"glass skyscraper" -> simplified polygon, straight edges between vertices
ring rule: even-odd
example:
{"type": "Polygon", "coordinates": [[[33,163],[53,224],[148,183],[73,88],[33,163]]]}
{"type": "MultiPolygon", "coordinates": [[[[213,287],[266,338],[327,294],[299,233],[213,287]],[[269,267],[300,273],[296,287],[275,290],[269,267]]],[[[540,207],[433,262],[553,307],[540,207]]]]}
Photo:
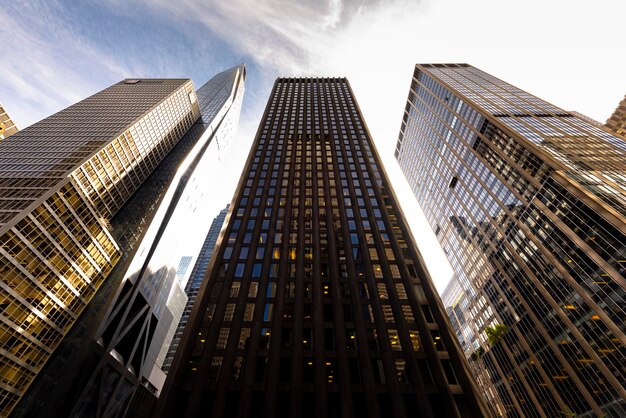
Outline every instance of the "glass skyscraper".
{"type": "MultiPolygon", "coordinates": [[[[171,259],[152,259],[168,243],[168,225],[181,217],[177,213],[192,209],[197,203],[176,204],[191,194],[189,187],[200,183],[209,144],[222,138],[228,143],[232,128],[238,117],[245,74],[245,67],[235,67],[215,77],[196,92],[190,79],[127,79],[17,133],[0,145],[0,273],[3,289],[1,370],[4,383],[1,413],[27,416],[74,415],[108,415],[128,410],[132,396],[151,398],[164,378],[158,378],[158,350],[177,325],[176,305],[180,314],[186,300],[183,290],[175,288],[176,265],[182,257],[174,252],[171,259]]],[[[203,231],[193,232],[199,234],[198,249],[201,244],[203,231]]]]}
{"type": "Polygon", "coordinates": [[[125,80],[15,134],[9,140],[0,142],[0,267],[2,308],[0,374],[3,384],[0,388],[2,413],[7,414],[20,398],[87,305],[120,258],[121,248],[112,236],[107,222],[123,205],[200,114],[195,93],[190,80],[125,80]],[[133,106],[119,106],[121,97],[133,102],[133,106]],[[154,127],[156,118],[171,121],[154,127]]]}
{"type": "Polygon", "coordinates": [[[276,81],[217,245],[159,401],[158,416],[280,417],[480,417],[487,413],[441,303],[407,227],[347,79],[343,78],[280,78],[276,81]]]}
{"type": "Polygon", "coordinates": [[[199,289],[205,277],[206,271],[228,211],[229,205],[221,211],[213,221],[200,251],[197,259],[185,288],[185,293],[188,298],[184,310],[177,327],[175,336],[171,343],[165,360],[163,366],[163,370],[167,373],[170,367],[189,317],[199,289]]]}
{"type": "Polygon", "coordinates": [[[500,416],[626,416],[626,349],[626,140],[572,113],[561,109],[467,64],[428,64],[415,67],[395,154],[401,167],[456,273],[442,298],[493,414],[500,416]]]}

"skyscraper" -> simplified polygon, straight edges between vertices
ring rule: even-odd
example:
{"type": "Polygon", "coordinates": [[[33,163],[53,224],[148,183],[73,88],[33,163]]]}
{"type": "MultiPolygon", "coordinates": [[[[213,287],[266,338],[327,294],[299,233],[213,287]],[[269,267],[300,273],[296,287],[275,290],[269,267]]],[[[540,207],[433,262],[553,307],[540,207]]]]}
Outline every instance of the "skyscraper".
{"type": "Polygon", "coordinates": [[[605,126],[615,133],[619,135],[626,136],[626,95],[619,104],[612,115],[606,122],[605,126]]]}
{"type": "Polygon", "coordinates": [[[190,194],[189,186],[203,182],[196,176],[202,172],[209,143],[230,135],[220,129],[238,118],[240,100],[235,100],[236,93],[242,94],[245,69],[236,67],[213,78],[196,93],[190,80],[158,79],[127,79],[14,135],[11,140],[0,143],[1,200],[0,217],[0,273],[7,296],[2,315],[8,331],[3,338],[3,373],[12,377],[14,386],[6,386],[2,413],[7,414],[23,396],[14,414],[28,416],[107,414],[124,411],[137,390],[147,396],[159,377],[154,375],[157,346],[167,335],[167,322],[175,328],[178,318],[173,318],[176,302],[181,314],[186,298],[182,289],[176,293],[174,278],[181,255],[172,254],[172,259],[153,260],[152,256],[167,244],[168,224],[177,218],[180,198],[190,194]]]}
{"type": "Polygon", "coordinates": [[[0,342],[2,349],[0,372],[4,385],[0,388],[2,413],[7,414],[20,398],[87,305],[120,258],[121,250],[106,224],[190,126],[198,116],[197,100],[191,82],[187,80],[125,80],[13,135],[10,141],[0,141],[0,178],[2,202],[0,209],[0,275],[2,279],[2,336],[0,342]],[[151,119],[171,117],[170,124],[152,126],[151,119]],[[120,98],[132,100],[134,106],[119,107],[120,98]]]}
{"type": "Polygon", "coordinates": [[[17,127],[9,116],[2,104],[0,104],[0,140],[4,139],[13,134],[19,131],[17,127]]]}
{"type": "Polygon", "coordinates": [[[188,298],[185,307],[184,311],[177,326],[176,333],[169,348],[166,358],[163,365],[163,370],[167,373],[170,367],[189,317],[199,289],[204,279],[207,268],[219,236],[220,231],[222,227],[228,211],[229,205],[227,205],[214,219],[200,251],[197,259],[185,288],[185,292],[188,298]]]}
{"type": "Polygon", "coordinates": [[[333,417],[484,416],[485,409],[439,299],[414,244],[346,78],[279,78],[274,86],[219,241],[159,401],[159,415],[170,416],[246,417],[251,416],[333,417]]]}
{"type": "Polygon", "coordinates": [[[442,298],[454,322],[458,324],[469,361],[495,415],[517,416],[626,416],[624,329],[626,320],[626,141],[581,118],[552,105],[467,64],[416,65],[396,147],[396,157],[404,173],[452,265],[456,274],[442,298]]]}

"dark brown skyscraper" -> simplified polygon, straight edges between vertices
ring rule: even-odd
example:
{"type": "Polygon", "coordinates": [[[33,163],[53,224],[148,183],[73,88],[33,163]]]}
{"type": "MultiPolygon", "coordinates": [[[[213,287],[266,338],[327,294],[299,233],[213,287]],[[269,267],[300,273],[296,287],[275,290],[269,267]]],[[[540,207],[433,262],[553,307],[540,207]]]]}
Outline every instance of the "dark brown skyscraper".
{"type": "Polygon", "coordinates": [[[485,411],[440,301],[412,239],[348,83],[342,78],[310,79],[279,78],[275,84],[213,258],[194,307],[160,401],[160,413],[166,416],[257,417],[390,417],[472,417],[483,416],[485,411]]]}

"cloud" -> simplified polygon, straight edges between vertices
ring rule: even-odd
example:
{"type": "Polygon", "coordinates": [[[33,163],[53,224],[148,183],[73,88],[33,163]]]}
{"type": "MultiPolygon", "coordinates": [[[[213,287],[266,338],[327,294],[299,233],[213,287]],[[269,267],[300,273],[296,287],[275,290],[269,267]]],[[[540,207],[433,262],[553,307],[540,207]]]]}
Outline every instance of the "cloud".
{"type": "Polygon", "coordinates": [[[210,1],[180,0],[174,3],[168,0],[105,0],[108,9],[122,16],[135,15],[140,10],[181,29],[192,27],[195,31],[187,31],[191,41],[209,36],[219,38],[258,67],[258,74],[250,73],[250,82],[256,83],[248,92],[255,102],[248,109],[254,111],[242,118],[259,118],[275,76],[348,76],[366,113],[379,114],[384,109],[386,116],[368,119],[371,128],[377,136],[396,130],[412,69],[416,59],[413,53],[415,40],[412,36],[427,13],[426,3],[418,0],[337,0],[315,1],[250,0],[210,1]],[[198,27],[206,29],[206,35],[196,30],[198,27]]]}
{"type": "Polygon", "coordinates": [[[60,5],[53,1],[42,2],[20,3],[19,7],[3,6],[3,20],[0,26],[0,37],[5,45],[10,45],[11,56],[6,56],[0,68],[0,88],[2,92],[1,98],[4,102],[15,103],[14,107],[9,107],[9,112],[20,128],[24,127],[93,93],[105,86],[124,77],[129,71],[114,58],[101,52],[81,36],[71,30],[71,26],[60,17],[60,5]]]}
{"type": "Polygon", "coordinates": [[[275,0],[259,0],[203,1],[181,0],[174,3],[166,0],[107,0],[112,9],[130,11],[136,4],[156,14],[181,24],[185,22],[194,22],[202,24],[206,29],[230,44],[233,48],[246,54],[266,69],[297,74],[310,73],[312,69],[323,67],[318,60],[328,48],[332,48],[334,41],[352,21],[368,11],[374,13],[386,7],[398,7],[399,1],[345,1],[337,0],[294,2],[275,0]]]}
{"type": "MultiPolygon", "coordinates": [[[[593,82],[581,83],[574,66],[591,76],[595,68],[588,63],[618,67],[625,60],[612,50],[622,25],[619,20],[626,8],[626,3],[612,5],[610,12],[603,3],[590,8],[584,0],[556,0],[547,3],[536,0],[514,5],[495,0],[379,0],[369,1],[347,0],[295,1],[273,0],[177,0],[105,0],[113,9],[121,11],[149,11],[177,26],[198,25],[205,28],[209,36],[220,38],[232,48],[260,66],[262,74],[269,79],[279,75],[348,75],[365,112],[373,114],[391,107],[402,108],[410,78],[411,68],[415,62],[469,62],[508,81],[529,89],[566,108],[574,108],[603,121],[622,93],[612,93],[611,86],[617,91],[625,85],[615,70],[594,81],[601,83],[602,94],[594,93],[593,82]],[[584,99],[571,94],[573,85],[586,90],[584,99]],[[524,86],[524,80],[533,80],[524,86]]],[[[375,134],[389,131],[391,123],[377,122],[383,118],[368,118],[375,134]]],[[[264,79],[264,91],[269,92],[268,81],[264,79]]],[[[205,34],[195,33],[197,39],[205,34]]]]}

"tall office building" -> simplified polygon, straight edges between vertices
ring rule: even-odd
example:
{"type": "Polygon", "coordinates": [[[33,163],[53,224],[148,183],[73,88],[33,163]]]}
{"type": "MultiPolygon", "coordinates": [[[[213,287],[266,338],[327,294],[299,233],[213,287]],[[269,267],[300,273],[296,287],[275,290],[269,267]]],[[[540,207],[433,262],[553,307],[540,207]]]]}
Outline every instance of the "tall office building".
{"type": "Polygon", "coordinates": [[[2,379],[1,414],[7,414],[21,397],[81,314],[120,258],[121,248],[112,235],[107,222],[124,204],[198,116],[197,98],[190,80],[125,80],[15,134],[9,140],[0,142],[0,267],[2,307],[0,373],[2,379]],[[153,120],[167,118],[172,122],[154,126],[153,120]],[[119,106],[122,99],[127,99],[133,106],[119,106]]]}
{"type": "Polygon", "coordinates": [[[606,122],[605,126],[615,133],[619,135],[626,136],[626,95],[619,104],[610,118],[606,122]]]}
{"type": "Polygon", "coordinates": [[[485,409],[431,280],[416,249],[346,78],[279,78],[275,84],[216,249],[161,396],[157,415],[174,416],[248,417],[252,416],[333,417],[484,416],[485,409]]]}
{"type": "Polygon", "coordinates": [[[15,133],[19,131],[17,127],[12,120],[5,109],[1,103],[0,106],[0,141],[15,133]]]}
{"type": "Polygon", "coordinates": [[[416,65],[395,154],[405,175],[451,263],[456,274],[442,298],[465,347],[468,358],[493,414],[501,416],[626,416],[625,334],[626,308],[626,141],[577,116],[558,108],[467,64],[416,65]]]}
{"type": "MultiPolygon", "coordinates": [[[[102,416],[125,411],[132,396],[153,389],[154,347],[167,333],[162,324],[173,323],[170,293],[175,270],[166,259],[158,272],[152,257],[164,244],[168,223],[176,218],[176,202],[190,194],[188,185],[202,183],[196,176],[202,169],[206,149],[218,136],[233,103],[234,83],[225,91],[204,87],[196,92],[190,79],[126,79],[12,136],[9,141],[0,142],[0,269],[3,302],[0,371],[3,377],[1,415],[13,412],[15,416],[88,415],[102,416]]],[[[244,68],[234,67],[227,76],[243,84],[244,68]]],[[[186,299],[181,288],[182,299],[180,313],[186,299]]]]}
{"type": "Polygon", "coordinates": [[[177,327],[175,336],[170,345],[163,367],[163,371],[169,372],[170,367],[177,349],[185,327],[188,321],[193,305],[194,304],[200,287],[205,277],[206,271],[228,211],[229,205],[227,205],[214,219],[200,251],[197,259],[185,288],[185,293],[188,298],[184,310],[177,327]]]}

